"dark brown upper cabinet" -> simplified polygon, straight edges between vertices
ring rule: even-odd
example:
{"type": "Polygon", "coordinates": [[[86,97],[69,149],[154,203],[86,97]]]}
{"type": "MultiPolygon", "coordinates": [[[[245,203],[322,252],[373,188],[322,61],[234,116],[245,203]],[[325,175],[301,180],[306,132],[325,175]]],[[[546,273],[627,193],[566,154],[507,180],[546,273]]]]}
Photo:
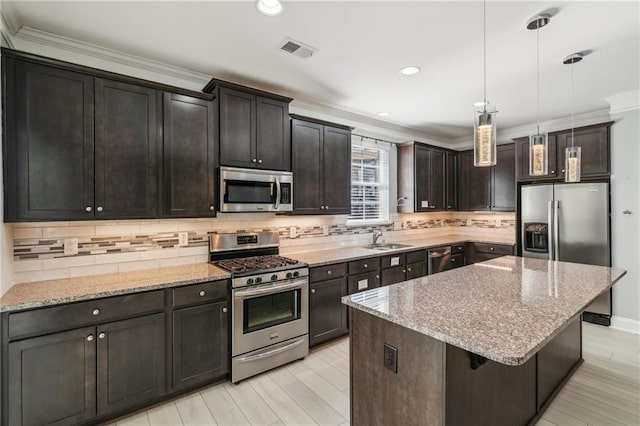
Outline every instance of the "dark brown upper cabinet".
{"type": "Polygon", "coordinates": [[[458,178],[458,170],[459,154],[456,152],[447,151],[446,156],[446,177],[445,181],[446,191],[446,198],[447,210],[458,210],[458,191],[459,187],[458,178]]]}
{"type": "MultiPolygon", "coordinates": [[[[582,127],[574,129],[574,146],[581,146],[581,176],[586,178],[593,177],[605,177],[610,175],[610,128],[612,121],[600,124],[582,127]]],[[[565,149],[571,146],[571,129],[549,133],[548,174],[543,176],[529,176],[529,138],[525,137],[514,139],[516,150],[516,165],[517,180],[524,182],[532,181],[557,180],[564,179],[565,149]]]]}
{"type": "Polygon", "coordinates": [[[163,126],[164,144],[164,215],[174,217],[215,217],[215,192],[214,180],[215,162],[214,127],[214,102],[173,93],[164,93],[164,122],[163,126]]]}
{"type": "Polygon", "coordinates": [[[506,144],[497,146],[497,165],[490,167],[475,167],[473,150],[461,152],[459,156],[460,163],[459,178],[459,209],[467,211],[515,211],[516,197],[515,170],[515,148],[513,144],[506,144]]]}
{"type": "Polygon", "coordinates": [[[455,180],[453,181],[454,189],[448,180],[449,174],[448,166],[455,167],[455,154],[451,154],[447,151],[419,143],[411,142],[398,147],[398,212],[418,212],[439,211],[456,208],[456,200],[455,180]]]}
{"type": "Polygon", "coordinates": [[[292,116],[291,125],[294,183],[294,214],[350,214],[351,186],[350,180],[351,164],[351,132],[350,128],[301,117],[292,116]]]}
{"type": "Polygon", "coordinates": [[[291,145],[288,108],[292,99],[216,79],[212,79],[202,91],[216,95],[219,115],[219,139],[220,165],[226,166],[275,170],[291,170],[291,145]]]}

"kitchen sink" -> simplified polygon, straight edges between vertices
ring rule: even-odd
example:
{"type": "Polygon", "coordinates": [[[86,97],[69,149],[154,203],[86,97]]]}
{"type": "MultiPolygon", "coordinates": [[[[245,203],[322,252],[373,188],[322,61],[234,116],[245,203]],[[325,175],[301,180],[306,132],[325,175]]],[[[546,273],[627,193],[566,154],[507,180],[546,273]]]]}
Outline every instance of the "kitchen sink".
{"type": "Polygon", "coordinates": [[[364,248],[372,250],[380,251],[389,250],[399,249],[403,248],[412,247],[412,245],[405,244],[389,243],[387,244],[374,244],[366,246],[364,248]]]}

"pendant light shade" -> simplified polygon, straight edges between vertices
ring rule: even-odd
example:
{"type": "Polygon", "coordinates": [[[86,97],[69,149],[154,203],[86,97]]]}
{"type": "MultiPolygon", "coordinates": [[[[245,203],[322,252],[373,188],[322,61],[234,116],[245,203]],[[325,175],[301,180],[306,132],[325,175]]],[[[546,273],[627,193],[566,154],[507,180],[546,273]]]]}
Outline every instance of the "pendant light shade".
{"type": "Polygon", "coordinates": [[[490,106],[486,99],[486,0],[483,3],[483,63],[484,67],[483,74],[483,102],[479,102],[475,104],[474,117],[474,166],[479,167],[489,167],[496,164],[496,110],[494,106],[490,106]]]}
{"type": "Polygon", "coordinates": [[[574,146],[574,67],[573,65],[583,59],[581,52],[567,56],[563,61],[564,64],[571,65],[571,102],[572,106],[571,117],[572,122],[571,129],[571,146],[566,148],[565,153],[565,182],[573,183],[580,182],[581,176],[581,147],[577,146],[574,146]]]}
{"type": "Polygon", "coordinates": [[[496,164],[496,114],[495,107],[485,104],[475,109],[474,116],[474,166],[479,167],[488,167],[496,164]]]}
{"type": "Polygon", "coordinates": [[[529,174],[532,176],[543,176],[548,174],[548,135],[540,133],[539,122],[540,98],[539,55],[539,29],[547,25],[550,21],[550,15],[545,14],[541,14],[530,19],[527,24],[527,29],[532,30],[536,30],[536,63],[537,117],[537,129],[536,134],[530,136],[529,145],[529,174]]]}

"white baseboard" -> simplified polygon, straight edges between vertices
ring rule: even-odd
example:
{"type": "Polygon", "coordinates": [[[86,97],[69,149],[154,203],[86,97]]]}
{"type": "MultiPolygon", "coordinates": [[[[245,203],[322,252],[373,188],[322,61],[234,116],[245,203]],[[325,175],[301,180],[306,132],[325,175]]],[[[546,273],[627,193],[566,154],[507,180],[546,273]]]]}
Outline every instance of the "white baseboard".
{"type": "Polygon", "coordinates": [[[612,316],[611,323],[610,327],[616,329],[636,334],[640,334],[640,321],[618,316],[612,316]]]}

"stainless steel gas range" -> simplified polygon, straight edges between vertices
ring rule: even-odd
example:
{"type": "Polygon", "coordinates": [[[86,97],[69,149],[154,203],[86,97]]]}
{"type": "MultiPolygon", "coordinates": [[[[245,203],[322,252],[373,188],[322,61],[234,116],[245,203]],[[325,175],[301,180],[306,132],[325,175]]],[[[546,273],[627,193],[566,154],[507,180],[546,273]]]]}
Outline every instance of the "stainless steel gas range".
{"type": "Polygon", "coordinates": [[[273,368],[304,357],[308,354],[308,284],[308,270],[307,265],[279,255],[279,239],[277,232],[257,232],[259,233],[210,234],[210,262],[232,273],[232,315],[231,330],[232,340],[231,381],[234,383],[273,368]]]}

